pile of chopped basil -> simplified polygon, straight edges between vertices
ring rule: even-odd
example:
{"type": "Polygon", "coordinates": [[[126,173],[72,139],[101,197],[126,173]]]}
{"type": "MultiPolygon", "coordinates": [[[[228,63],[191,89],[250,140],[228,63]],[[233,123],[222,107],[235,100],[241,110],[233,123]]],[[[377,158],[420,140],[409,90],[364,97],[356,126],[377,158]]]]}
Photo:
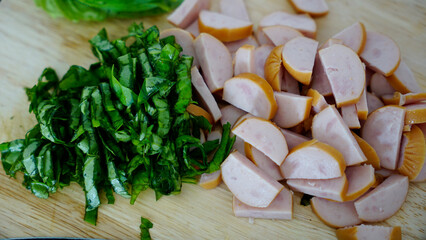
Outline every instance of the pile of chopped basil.
{"type": "Polygon", "coordinates": [[[159,39],[159,32],[156,26],[145,30],[142,24],[132,24],[129,29],[129,34],[120,39],[109,42],[105,28],[90,40],[92,50],[99,62],[92,64],[88,70],[78,66],[71,66],[67,73],[60,79],[52,68],[45,69],[35,86],[26,90],[30,101],[30,112],[34,113],[38,123],[26,134],[25,139],[20,139],[0,144],[1,158],[5,172],[12,177],[19,171],[24,173],[23,185],[39,198],[45,198],[74,181],[83,187],[86,196],[85,221],[96,225],[98,207],[101,203],[99,195],[105,193],[109,203],[114,203],[114,192],[134,203],[141,191],[152,188],[158,200],[162,195],[178,194],[181,190],[182,183],[196,183],[196,175],[218,171],[222,162],[228,155],[236,138],[230,138],[230,123],[223,126],[222,140],[208,141],[202,144],[199,139],[201,131],[210,131],[212,127],[204,117],[191,115],[186,111],[187,105],[193,102],[190,70],[193,58],[185,55],[180,56],[181,48],[175,41],[174,36],[159,39]]]}

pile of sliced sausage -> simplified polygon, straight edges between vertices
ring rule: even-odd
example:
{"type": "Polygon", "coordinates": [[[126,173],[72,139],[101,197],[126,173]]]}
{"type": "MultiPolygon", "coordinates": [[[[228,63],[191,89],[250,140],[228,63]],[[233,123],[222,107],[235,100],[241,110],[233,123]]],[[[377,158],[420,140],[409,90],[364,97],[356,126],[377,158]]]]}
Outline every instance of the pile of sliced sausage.
{"type": "Polygon", "coordinates": [[[336,234],[339,239],[401,239],[401,228],[358,224],[382,221],[394,215],[404,203],[408,190],[409,181],[424,182],[426,178],[425,156],[426,116],[426,95],[416,81],[410,69],[401,59],[399,47],[386,35],[365,30],[363,23],[357,22],[337,33],[321,45],[314,39],[318,30],[312,17],[327,15],[328,7],[324,1],[290,0],[298,14],[274,12],[262,18],[255,32],[243,0],[221,0],[219,12],[209,11],[210,0],[185,0],[168,18],[169,22],[178,27],[161,32],[162,37],[173,35],[183,48],[183,53],[194,56],[194,65],[191,72],[193,86],[199,100],[199,106],[193,104],[187,109],[191,114],[204,116],[217,127],[210,133],[201,135],[202,141],[221,138],[220,125],[228,122],[233,125],[232,132],[237,138],[233,151],[221,166],[221,171],[201,176],[199,184],[206,188],[215,188],[222,180],[233,194],[233,213],[238,217],[282,219],[292,219],[292,191],[312,195],[311,205],[314,212],[324,223],[338,229],[336,234]]]}

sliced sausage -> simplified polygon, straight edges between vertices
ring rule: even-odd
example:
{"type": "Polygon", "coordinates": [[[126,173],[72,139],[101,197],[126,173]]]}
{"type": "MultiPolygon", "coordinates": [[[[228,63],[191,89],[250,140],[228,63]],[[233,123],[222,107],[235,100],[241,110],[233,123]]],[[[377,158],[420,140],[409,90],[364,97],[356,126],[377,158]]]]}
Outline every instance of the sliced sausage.
{"type": "Polygon", "coordinates": [[[363,51],[366,41],[367,36],[365,28],[363,23],[359,22],[357,22],[352,25],[344,29],[332,37],[333,38],[342,40],[344,45],[348,46],[350,48],[355,52],[359,54],[363,51]]]}
{"type": "Polygon", "coordinates": [[[380,160],[376,152],[372,146],[368,144],[365,140],[360,137],[353,132],[352,133],[352,134],[355,138],[357,142],[362,150],[364,154],[367,158],[367,160],[365,163],[365,164],[369,164],[371,165],[377,170],[381,169],[380,164],[380,160]]]}
{"type": "Polygon", "coordinates": [[[285,137],[286,139],[289,150],[290,150],[299,145],[312,139],[294,132],[286,129],[281,129],[281,131],[285,137]]]}
{"type": "Polygon", "coordinates": [[[179,5],[172,14],[168,16],[167,20],[172,24],[180,28],[185,28],[187,27],[197,19],[200,12],[204,9],[208,9],[210,5],[210,1],[208,0],[185,0],[179,5]]]}
{"type": "Polygon", "coordinates": [[[374,168],[370,165],[362,165],[360,166],[352,166],[347,168],[345,172],[348,182],[348,188],[347,192],[345,196],[345,201],[351,201],[357,199],[365,193],[374,185],[375,181],[375,172],[374,168]]]}
{"type": "Polygon", "coordinates": [[[291,189],[295,191],[305,193],[314,196],[332,200],[340,202],[343,202],[348,187],[348,183],[345,175],[341,177],[330,179],[291,179],[287,180],[287,184],[291,189]]]}
{"type": "Polygon", "coordinates": [[[201,101],[213,118],[214,122],[217,122],[222,116],[221,112],[218,106],[216,101],[213,96],[206,84],[203,78],[199,72],[197,67],[192,67],[191,72],[191,78],[192,84],[201,101]]]}
{"type": "Polygon", "coordinates": [[[312,89],[309,89],[306,95],[312,97],[312,109],[315,113],[319,113],[320,112],[324,109],[329,106],[323,95],[321,95],[317,90],[310,88],[312,89]]]}
{"type": "Polygon", "coordinates": [[[311,78],[316,54],[318,46],[318,42],[309,38],[303,37],[296,37],[289,41],[285,44],[282,52],[282,56],[283,64],[286,69],[294,78],[300,82],[305,85],[309,85],[311,78]]]}
{"type": "Polygon", "coordinates": [[[426,152],[425,137],[421,129],[417,126],[413,124],[411,131],[403,133],[401,144],[400,155],[397,169],[399,173],[403,175],[408,176],[409,180],[415,179],[420,173],[424,164],[425,160],[426,152]]]}
{"type": "Polygon", "coordinates": [[[276,114],[273,120],[279,127],[286,128],[290,128],[295,126],[301,123],[308,118],[311,108],[312,101],[312,97],[306,96],[302,96],[290,93],[284,92],[274,92],[274,94],[278,107],[276,114]]]}
{"type": "Polygon", "coordinates": [[[222,136],[222,130],[220,127],[219,130],[216,126],[215,130],[213,130],[209,133],[208,133],[207,137],[207,141],[209,141],[220,140],[222,136]]]}
{"type": "Polygon", "coordinates": [[[232,134],[233,133],[263,153],[267,156],[278,165],[281,165],[288,153],[288,149],[286,140],[284,136],[280,130],[276,125],[271,122],[267,120],[255,117],[251,117],[244,120],[242,122],[232,129],[232,134]]]}
{"type": "Polygon", "coordinates": [[[375,94],[376,96],[380,97],[387,94],[393,94],[395,91],[395,89],[391,86],[387,80],[382,74],[378,73],[374,73],[371,77],[370,88],[371,92],[375,94]]]}
{"type": "Polygon", "coordinates": [[[415,104],[405,105],[406,112],[405,119],[405,124],[418,124],[425,123],[426,121],[426,103],[419,103],[415,104]]]}
{"type": "Polygon", "coordinates": [[[238,49],[244,45],[249,44],[247,45],[252,45],[256,47],[259,45],[256,40],[251,34],[249,37],[239,40],[231,42],[229,42],[225,43],[225,45],[228,49],[231,54],[235,53],[238,49]]]}
{"type": "Polygon", "coordinates": [[[255,46],[251,45],[244,45],[238,49],[235,54],[234,73],[234,75],[238,75],[241,73],[255,73],[255,63],[254,54],[255,46]]]}
{"type": "Polygon", "coordinates": [[[307,141],[293,148],[280,167],[282,175],[287,179],[328,179],[341,177],[344,173],[346,166],[342,154],[334,148],[329,145],[322,143],[315,139],[307,141]]]}
{"type": "Polygon", "coordinates": [[[331,86],[324,68],[322,64],[318,54],[317,54],[315,58],[315,61],[312,76],[311,84],[311,88],[319,92],[321,95],[326,96],[330,96],[333,94],[331,86]]]}
{"type": "Polygon", "coordinates": [[[198,184],[205,189],[212,189],[216,187],[220,184],[222,180],[221,175],[221,171],[219,170],[212,173],[205,173],[201,174],[198,184]]]}
{"type": "Polygon", "coordinates": [[[366,120],[368,115],[369,109],[368,110],[367,97],[367,90],[366,92],[367,85],[366,85],[360,99],[359,100],[356,104],[357,115],[358,115],[359,120],[366,120]]]}
{"type": "Polygon", "coordinates": [[[313,17],[319,17],[328,14],[329,9],[327,4],[325,0],[318,0],[314,1],[310,0],[290,0],[291,4],[298,13],[306,13],[312,16],[313,17]]]}
{"type": "Polygon", "coordinates": [[[293,200],[291,192],[284,187],[282,190],[276,197],[269,206],[265,208],[261,208],[253,207],[247,205],[238,200],[234,195],[233,200],[233,211],[235,216],[238,217],[259,218],[266,219],[274,219],[291,220],[292,216],[293,200]]]}
{"type": "Polygon", "coordinates": [[[220,120],[222,125],[226,124],[228,122],[233,126],[236,121],[243,115],[247,113],[246,112],[232,105],[228,105],[224,107],[223,106],[220,110],[222,115],[222,117],[220,120]]]}
{"type": "Polygon", "coordinates": [[[194,116],[202,116],[208,120],[210,124],[214,125],[214,120],[213,118],[207,111],[200,107],[194,104],[189,104],[187,108],[186,107],[186,111],[190,114],[194,116]]]}
{"type": "Polygon", "coordinates": [[[199,33],[200,35],[198,23],[198,19],[196,19],[196,20],[192,22],[189,26],[185,28],[185,30],[191,33],[194,38],[198,37],[199,33]]]}
{"type": "Polygon", "coordinates": [[[369,111],[369,113],[371,113],[380,108],[384,106],[383,102],[375,95],[369,92],[367,92],[367,104],[369,111]]]}
{"type": "MultiPolygon", "coordinates": [[[[425,156],[425,160],[420,172],[415,179],[412,180],[412,182],[422,182],[426,181],[426,154],[425,156]]],[[[423,134],[425,137],[425,142],[426,140],[426,124],[421,124],[417,125],[423,133],[423,134]]]]}
{"type": "Polygon", "coordinates": [[[385,180],[377,187],[370,192],[355,201],[355,207],[357,212],[360,219],[367,222],[376,222],[383,221],[387,219],[396,213],[401,207],[405,200],[407,195],[409,182],[408,181],[408,177],[396,174],[393,174],[385,180]]]}
{"type": "Polygon", "coordinates": [[[264,72],[265,78],[271,86],[274,91],[281,91],[281,86],[283,75],[285,70],[282,64],[282,53],[283,45],[279,45],[272,50],[267,59],[266,59],[264,72]]]}
{"type": "Polygon", "coordinates": [[[199,28],[200,32],[208,33],[214,36],[218,39],[224,42],[228,42],[240,40],[248,37],[252,34],[252,30],[253,24],[249,21],[242,20],[219,13],[205,10],[200,12],[198,22],[199,20],[199,28]]]}
{"type": "Polygon", "coordinates": [[[362,95],[365,85],[365,70],[357,54],[351,49],[343,45],[335,44],[319,51],[319,56],[325,72],[330,83],[335,100],[338,107],[357,103],[362,95]],[[349,69],[348,66],[352,66],[349,69]]]}
{"type": "Polygon", "coordinates": [[[341,112],[342,118],[346,124],[350,129],[359,129],[361,126],[359,121],[357,109],[355,104],[351,104],[351,105],[342,106],[341,108],[341,112]]]}
{"type": "Polygon", "coordinates": [[[241,154],[245,156],[245,152],[243,151],[245,151],[244,147],[245,143],[242,139],[237,136],[236,135],[236,139],[232,148],[231,151],[235,151],[235,150],[239,152],[241,154]]]}
{"type": "Polygon", "coordinates": [[[221,0],[220,3],[220,12],[225,15],[237,18],[238,19],[246,21],[250,21],[249,15],[247,11],[247,9],[245,5],[244,0],[221,0]]]}
{"type": "Polygon", "coordinates": [[[367,239],[376,240],[401,240],[401,226],[392,227],[388,227],[376,225],[360,225],[358,226],[349,227],[345,228],[337,229],[336,234],[338,240],[343,240],[353,239],[355,240],[362,239],[369,240],[367,239]]]}
{"type": "Polygon", "coordinates": [[[271,26],[263,28],[262,29],[263,32],[269,40],[271,40],[274,45],[276,46],[283,45],[292,39],[298,37],[302,37],[303,35],[302,33],[297,30],[293,28],[288,26],[283,26],[277,25],[275,26],[271,26]]]}
{"type": "Polygon", "coordinates": [[[283,91],[295,94],[300,95],[299,82],[295,79],[284,69],[284,72],[281,84],[281,91],[283,91]]]}
{"type": "Polygon", "coordinates": [[[245,153],[247,158],[251,160],[254,164],[266,173],[273,178],[278,181],[283,179],[283,177],[281,174],[280,167],[268,157],[260,151],[255,148],[249,144],[245,142],[245,153]]]}
{"type": "Polygon", "coordinates": [[[360,55],[362,59],[367,65],[370,68],[377,72],[378,72],[387,77],[391,75],[395,72],[398,67],[400,63],[400,51],[398,46],[392,39],[387,36],[377,32],[367,31],[366,43],[363,50],[360,55]]]}
{"type": "Polygon", "coordinates": [[[201,33],[194,41],[194,47],[198,61],[199,61],[207,85],[212,93],[222,89],[226,80],[230,79],[233,75],[233,68],[231,56],[228,50],[223,43],[214,37],[210,35],[205,33],[201,33]]]}
{"type": "Polygon", "coordinates": [[[353,201],[342,202],[338,202],[332,201],[317,197],[311,198],[311,204],[313,212],[318,216],[322,222],[331,227],[337,228],[355,225],[362,222],[358,217],[353,201]]]}
{"type": "Polygon", "coordinates": [[[284,186],[279,183],[254,165],[251,161],[236,151],[235,151],[229,155],[221,165],[222,178],[229,189],[240,201],[250,206],[257,207],[268,207],[271,203],[284,187],[284,186]]]}
{"type": "Polygon", "coordinates": [[[265,78],[265,74],[264,72],[265,68],[265,64],[266,60],[270,54],[274,47],[271,45],[261,45],[261,46],[255,49],[255,60],[256,74],[261,77],[264,78],[265,78]]]}
{"type": "Polygon", "coordinates": [[[197,66],[199,65],[196,57],[195,52],[193,45],[193,42],[194,38],[191,33],[185,30],[177,28],[171,28],[161,32],[160,35],[161,38],[167,37],[172,35],[175,36],[176,43],[178,43],[182,48],[182,54],[184,54],[195,57],[194,58],[193,63],[193,66],[197,66]]]}
{"type": "Polygon", "coordinates": [[[270,14],[262,18],[259,24],[260,29],[261,28],[278,25],[291,27],[299,31],[307,37],[312,38],[316,38],[317,27],[315,22],[309,15],[305,14],[292,14],[285,12],[281,11],[277,11],[270,14]]]}
{"type": "Polygon", "coordinates": [[[260,77],[255,74],[249,73],[244,73],[232,78],[225,82],[223,93],[223,99],[229,103],[256,116],[261,117],[267,119],[271,119],[275,114],[277,110],[277,104],[274,97],[273,91],[271,87],[267,82],[267,81],[260,77]]]}
{"type": "Polygon", "coordinates": [[[313,120],[312,125],[312,132],[313,138],[328,144],[335,148],[343,154],[345,161],[347,166],[355,165],[366,161],[366,158],[364,154],[353,136],[334,106],[329,106],[316,115],[313,120]]]}
{"type": "Polygon", "coordinates": [[[404,124],[405,109],[397,106],[386,106],[377,110],[369,115],[362,129],[362,138],[370,144],[376,151],[380,159],[381,168],[382,167],[392,170],[396,169],[397,162],[400,146],[401,137],[404,124]]]}
{"type": "Polygon", "coordinates": [[[388,80],[391,86],[398,91],[402,93],[411,93],[409,92],[417,93],[422,92],[422,88],[419,85],[415,78],[413,73],[409,67],[408,67],[404,61],[401,61],[398,67],[394,73],[392,75],[388,77],[388,80]]]}

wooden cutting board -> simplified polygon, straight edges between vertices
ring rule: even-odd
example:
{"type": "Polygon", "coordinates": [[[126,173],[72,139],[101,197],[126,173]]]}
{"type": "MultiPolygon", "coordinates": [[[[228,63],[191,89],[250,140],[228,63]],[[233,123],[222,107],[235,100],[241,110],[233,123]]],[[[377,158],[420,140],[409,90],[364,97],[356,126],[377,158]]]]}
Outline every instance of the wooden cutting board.
{"type": "MultiPolygon", "coordinates": [[[[84,197],[82,189],[75,184],[60,191],[46,200],[38,199],[21,185],[22,175],[16,179],[9,179],[0,168],[0,238],[33,236],[68,237],[84,237],[114,239],[137,239],[139,235],[140,216],[148,218],[155,224],[150,234],[157,239],[335,239],[335,230],[323,224],[312,212],[310,207],[299,206],[300,195],[294,196],[294,215],[291,221],[256,220],[250,224],[248,219],[233,217],[231,206],[232,195],[223,184],[214,190],[205,190],[196,185],[185,184],[180,195],[161,198],[156,202],[152,191],[148,190],[140,195],[135,205],[131,206],[128,200],[117,196],[115,205],[102,204],[99,210],[99,219],[96,227],[83,222],[84,206],[84,197]]],[[[23,88],[32,86],[45,67],[53,67],[61,76],[73,63],[87,67],[96,60],[90,51],[88,40],[103,27],[107,29],[112,40],[125,34],[130,23],[134,21],[143,21],[146,27],[155,24],[162,30],[172,26],[165,21],[166,16],[128,20],[110,20],[98,23],[74,23],[61,19],[51,19],[41,10],[35,7],[32,0],[2,0],[0,4],[0,142],[21,138],[35,124],[34,117],[28,113],[28,102],[23,88]]],[[[400,47],[403,58],[414,72],[418,82],[426,90],[426,2],[422,0],[357,0],[327,0],[331,11],[327,16],[316,19],[318,27],[318,41],[323,42],[335,33],[357,21],[362,21],[368,29],[385,33],[395,40],[400,47]]],[[[380,225],[391,226],[402,225],[403,239],[426,239],[426,184],[410,184],[408,197],[401,210],[394,216],[380,225]]],[[[282,10],[294,12],[287,0],[246,0],[248,9],[254,23],[258,23],[262,16],[274,11],[282,10]]],[[[218,9],[218,1],[213,1],[213,9],[218,9]]]]}

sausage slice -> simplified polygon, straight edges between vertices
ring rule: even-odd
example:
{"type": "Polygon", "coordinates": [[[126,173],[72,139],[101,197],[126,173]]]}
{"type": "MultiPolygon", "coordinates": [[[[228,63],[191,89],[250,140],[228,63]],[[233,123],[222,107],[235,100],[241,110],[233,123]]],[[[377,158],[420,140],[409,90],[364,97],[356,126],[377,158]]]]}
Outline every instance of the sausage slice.
{"type": "Polygon", "coordinates": [[[399,173],[403,175],[408,176],[409,180],[415,179],[420,173],[424,164],[425,160],[426,152],[425,137],[421,129],[418,126],[414,125],[411,127],[411,131],[403,133],[401,144],[400,157],[397,169],[399,173]]]}
{"type": "Polygon", "coordinates": [[[362,165],[360,166],[352,166],[347,168],[345,172],[348,182],[348,188],[347,192],[345,196],[345,201],[350,201],[354,200],[358,198],[368,191],[375,183],[375,172],[374,168],[370,165],[362,165]]]}
{"type": "Polygon", "coordinates": [[[241,73],[255,73],[255,63],[254,54],[255,46],[251,45],[244,45],[238,49],[235,54],[234,67],[234,75],[238,75],[241,73]]]}
{"type": "Polygon", "coordinates": [[[367,34],[363,23],[359,22],[357,22],[352,25],[344,29],[332,37],[333,38],[342,40],[343,44],[350,48],[355,52],[359,54],[363,51],[366,41],[367,34]]]}
{"type": "Polygon", "coordinates": [[[201,33],[194,41],[194,48],[199,62],[205,78],[206,83],[212,93],[222,89],[226,80],[230,79],[233,75],[233,68],[231,56],[228,50],[223,43],[211,35],[206,33],[201,33]]]}
{"type": "Polygon", "coordinates": [[[263,208],[269,206],[271,203],[284,187],[284,186],[279,183],[254,165],[251,161],[236,151],[233,151],[226,159],[221,166],[222,178],[229,189],[240,201],[250,206],[263,208]]]}
{"type": "Polygon", "coordinates": [[[292,14],[285,12],[281,11],[277,11],[270,14],[262,18],[259,24],[259,28],[263,28],[265,27],[278,25],[291,27],[299,31],[307,37],[311,38],[315,38],[317,30],[317,27],[315,22],[309,15],[305,14],[292,14]]]}
{"type": "Polygon", "coordinates": [[[327,4],[325,0],[318,0],[314,1],[310,0],[290,0],[291,4],[298,13],[306,13],[312,16],[313,17],[319,17],[328,14],[329,9],[327,4]]]}
{"type": "Polygon", "coordinates": [[[360,55],[361,59],[365,62],[368,67],[377,72],[378,72],[387,77],[392,75],[397,69],[400,63],[400,51],[398,46],[392,39],[387,36],[377,32],[367,31],[367,36],[365,46],[363,50],[360,55]]]}
{"type": "Polygon", "coordinates": [[[337,228],[355,225],[362,222],[358,217],[353,201],[341,202],[337,202],[317,197],[311,198],[311,204],[313,212],[317,215],[319,219],[327,225],[331,227],[337,228]]]}
{"type": "Polygon", "coordinates": [[[278,107],[276,114],[273,120],[279,127],[286,128],[290,128],[295,126],[301,123],[308,118],[310,113],[312,102],[312,97],[306,96],[302,96],[291,93],[283,92],[274,92],[274,94],[278,107]]]}
{"type": "Polygon", "coordinates": [[[328,179],[341,177],[344,173],[346,166],[342,154],[334,148],[329,145],[322,143],[315,139],[307,141],[293,148],[280,167],[282,175],[287,179],[328,179]]]}
{"type": "Polygon", "coordinates": [[[281,165],[288,153],[288,149],[286,140],[284,136],[280,130],[276,125],[271,122],[267,120],[255,117],[251,117],[244,120],[242,122],[232,129],[233,133],[263,153],[267,156],[278,165],[281,165]]]}
{"type": "Polygon", "coordinates": [[[198,94],[199,98],[209,112],[213,118],[214,122],[217,122],[222,116],[221,112],[218,106],[216,101],[213,96],[206,84],[203,78],[196,67],[194,66],[191,70],[191,80],[197,94],[198,94]]]}
{"type": "Polygon", "coordinates": [[[332,200],[340,202],[343,202],[348,187],[348,183],[345,175],[339,178],[327,179],[291,179],[287,180],[287,183],[290,188],[295,191],[305,193],[314,196],[332,200]]]}
{"type": "Polygon", "coordinates": [[[337,229],[336,234],[338,240],[346,240],[350,239],[357,240],[365,239],[365,240],[369,239],[380,240],[401,240],[401,226],[392,227],[388,227],[376,225],[360,225],[358,226],[349,227],[345,228],[337,229]]]}
{"type": "Polygon", "coordinates": [[[365,70],[357,54],[351,49],[343,45],[335,44],[319,51],[319,56],[325,72],[330,83],[335,100],[338,107],[357,103],[362,95],[365,85],[365,70]]]}
{"type": "Polygon", "coordinates": [[[252,30],[253,24],[249,21],[242,20],[219,13],[205,10],[200,12],[198,22],[199,20],[199,28],[200,32],[208,33],[214,36],[218,39],[224,42],[228,42],[240,40],[248,37],[252,34],[252,30]]]}
{"type": "Polygon", "coordinates": [[[224,86],[223,95],[223,99],[229,103],[256,116],[261,117],[267,119],[271,119],[275,114],[277,110],[277,104],[274,97],[273,91],[271,87],[267,82],[267,81],[260,77],[255,74],[249,73],[244,73],[232,78],[225,82],[224,86]]]}
{"type": "Polygon", "coordinates": [[[377,187],[370,192],[355,201],[355,207],[357,212],[360,219],[367,222],[377,222],[385,220],[389,218],[397,212],[401,207],[405,200],[407,195],[409,182],[408,181],[408,177],[396,174],[393,174],[385,180],[377,187]]]}
{"type": "Polygon", "coordinates": [[[275,219],[290,220],[292,219],[292,215],[293,201],[291,192],[284,187],[281,191],[268,207],[262,208],[252,207],[245,204],[240,201],[234,196],[233,199],[233,211],[235,216],[238,217],[260,218],[267,219],[275,219]]]}
{"type": "Polygon", "coordinates": [[[318,46],[318,42],[309,38],[303,37],[296,37],[291,40],[284,45],[282,52],[282,56],[283,64],[286,69],[294,78],[300,82],[305,85],[309,85],[311,80],[312,72],[315,60],[315,56],[317,51],[318,46]]]}
{"type": "Polygon", "coordinates": [[[340,115],[337,111],[334,106],[328,106],[314,117],[312,123],[312,132],[313,138],[328,144],[335,148],[343,154],[345,161],[347,166],[355,165],[366,161],[366,158],[364,154],[355,139],[352,135],[348,127],[344,122],[340,115]]]}
{"type": "Polygon", "coordinates": [[[377,110],[369,115],[362,129],[362,138],[370,144],[376,151],[380,159],[381,167],[391,170],[396,169],[397,162],[400,146],[401,137],[404,124],[405,109],[397,106],[386,106],[377,110]]]}
{"type": "Polygon", "coordinates": [[[409,92],[417,93],[422,92],[422,88],[419,85],[415,78],[413,73],[409,67],[408,67],[404,61],[401,61],[398,67],[394,73],[390,76],[387,78],[391,86],[398,91],[402,93],[411,93],[409,92]]]}
{"type": "Polygon", "coordinates": [[[262,28],[263,33],[265,34],[268,39],[272,41],[272,43],[276,46],[283,45],[292,39],[298,37],[302,37],[303,35],[301,32],[291,27],[287,26],[275,25],[276,26],[271,26],[262,28]]]}

